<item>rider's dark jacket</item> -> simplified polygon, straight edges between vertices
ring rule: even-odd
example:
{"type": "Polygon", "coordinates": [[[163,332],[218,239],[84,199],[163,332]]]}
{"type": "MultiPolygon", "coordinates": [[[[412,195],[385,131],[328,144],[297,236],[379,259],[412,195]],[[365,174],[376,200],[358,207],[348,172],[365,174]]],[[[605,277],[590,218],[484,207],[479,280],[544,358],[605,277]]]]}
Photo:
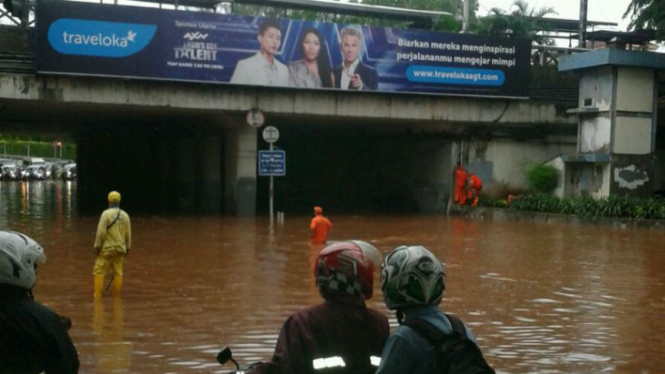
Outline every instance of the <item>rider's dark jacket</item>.
{"type": "Polygon", "coordinates": [[[47,374],[74,374],[78,372],[79,366],[78,354],[59,315],[48,308],[34,301],[27,290],[22,288],[4,284],[0,284],[0,374],[32,374],[45,372],[47,374]]]}
{"type": "Polygon", "coordinates": [[[254,367],[251,373],[270,374],[326,374],[330,373],[355,374],[373,374],[376,370],[381,353],[389,334],[389,327],[387,318],[379,312],[366,308],[364,300],[351,296],[338,296],[330,298],[321,304],[303,309],[288,318],[280,333],[272,360],[254,367]],[[339,365],[342,361],[344,366],[339,365]]]}

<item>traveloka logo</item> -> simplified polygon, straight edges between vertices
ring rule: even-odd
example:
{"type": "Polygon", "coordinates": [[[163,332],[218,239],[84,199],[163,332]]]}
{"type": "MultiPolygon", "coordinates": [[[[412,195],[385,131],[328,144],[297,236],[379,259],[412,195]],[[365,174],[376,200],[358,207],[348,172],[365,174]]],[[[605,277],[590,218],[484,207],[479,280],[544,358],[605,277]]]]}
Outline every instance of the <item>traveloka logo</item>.
{"type": "Polygon", "coordinates": [[[154,37],[157,27],[151,25],[83,20],[69,19],[59,19],[49,26],[48,39],[52,47],[61,54],[107,57],[124,57],[132,55],[144,49],[154,37]]]}

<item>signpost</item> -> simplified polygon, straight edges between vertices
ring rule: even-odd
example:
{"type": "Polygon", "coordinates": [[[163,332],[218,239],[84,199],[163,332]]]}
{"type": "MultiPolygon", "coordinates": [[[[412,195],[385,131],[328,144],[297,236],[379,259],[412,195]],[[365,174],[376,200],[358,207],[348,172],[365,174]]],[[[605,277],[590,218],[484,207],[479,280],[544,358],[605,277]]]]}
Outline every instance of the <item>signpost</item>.
{"type": "Polygon", "coordinates": [[[270,151],[259,151],[258,166],[259,172],[259,176],[270,176],[269,187],[269,204],[270,224],[272,227],[274,220],[274,185],[273,176],[285,176],[285,153],[283,150],[273,151],[273,145],[279,138],[279,132],[277,128],[273,126],[268,126],[262,131],[262,136],[265,141],[270,144],[270,151]]]}
{"type": "Polygon", "coordinates": [[[285,152],[282,150],[278,150],[268,151],[263,150],[259,151],[258,166],[258,172],[259,176],[285,176],[285,152]]]}

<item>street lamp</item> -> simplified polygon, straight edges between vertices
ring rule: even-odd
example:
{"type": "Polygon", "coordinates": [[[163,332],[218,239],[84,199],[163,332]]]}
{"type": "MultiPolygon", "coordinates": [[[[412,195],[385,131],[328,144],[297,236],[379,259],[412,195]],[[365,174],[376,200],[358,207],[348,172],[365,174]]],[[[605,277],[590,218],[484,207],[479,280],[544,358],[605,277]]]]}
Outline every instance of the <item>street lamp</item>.
{"type": "Polygon", "coordinates": [[[53,143],[54,149],[53,147],[54,151],[53,158],[56,159],[57,157],[57,150],[60,149],[60,159],[62,159],[62,143],[59,141],[54,141],[53,143]]]}

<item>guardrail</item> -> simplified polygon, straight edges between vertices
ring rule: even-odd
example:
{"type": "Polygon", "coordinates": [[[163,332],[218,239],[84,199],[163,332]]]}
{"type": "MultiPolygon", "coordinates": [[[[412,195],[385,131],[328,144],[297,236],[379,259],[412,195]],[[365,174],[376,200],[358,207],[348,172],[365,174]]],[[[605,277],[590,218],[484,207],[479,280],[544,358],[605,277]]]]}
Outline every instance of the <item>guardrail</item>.
{"type": "Polygon", "coordinates": [[[36,71],[35,60],[34,55],[26,53],[10,53],[4,52],[0,54],[0,72],[14,73],[29,74],[34,74],[36,71]]]}

